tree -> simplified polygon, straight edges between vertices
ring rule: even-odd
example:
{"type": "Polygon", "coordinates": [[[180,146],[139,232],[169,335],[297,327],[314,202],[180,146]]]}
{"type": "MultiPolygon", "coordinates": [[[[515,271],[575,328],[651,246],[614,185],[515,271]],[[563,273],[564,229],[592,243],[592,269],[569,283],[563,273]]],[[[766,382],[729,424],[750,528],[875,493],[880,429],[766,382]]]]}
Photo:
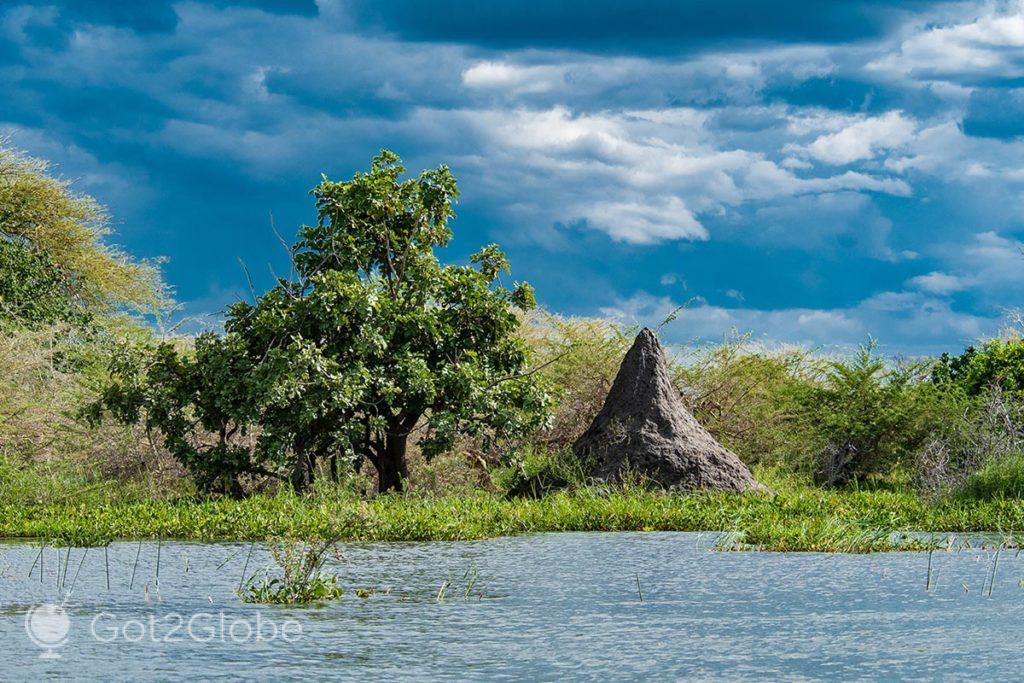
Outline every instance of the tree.
{"type": "Polygon", "coordinates": [[[34,252],[23,245],[0,239],[0,320],[12,320],[19,325],[31,327],[63,321],[83,321],[88,316],[75,303],[64,277],[44,254],[34,252]]]}
{"type": "Polygon", "coordinates": [[[993,388],[1014,393],[1024,391],[1024,342],[1020,338],[995,338],[984,342],[980,347],[970,346],[960,356],[954,356],[944,353],[935,363],[932,372],[932,379],[936,384],[945,388],[958,387],[971,397],[976,397],[993,388]]]}
{"type": "Polygon", "coordinates": [[[367,173],[358,173],[349,181],[324,181],[313,190],[318,212],[317,225],[303,227],[292,252],[296,272],[251,304],[238,303],[228,310],[224,337],[203,337],[193,357],[182,361],[173,349],[162,347],[163,358],[145,378],[130,379],[131,373],[109,389],[102,405],[125,421],[143,419],[161,431],[173,450],[193,470],[215,471],[221,488],[236,490],[228,481],[247,471],[286,476],[300,491],[311,483],[325,460],[335,475],[343,461],[358,466],[364,458],[376,468],[380,491],[403,490],[408,476],[407,451],[414,433],[426,458],[452,448],[461,437],[474,437],[488,445],[523,434],[545,421],[550,402],[541,380],[528,369],[528,349],[518,334],[518,311],[534,306],[533,290],[523,282],[506,289],[499,281],[510,265],[496,245],[487,246],[471,257],[471,265],[441,265],[434,251],[453,237],[448,225],[458,193],[456,181],[444,165],[406,180],[399,157],[383,150],[367,173]],[[244,452],[230,440],[245,432],[259,435],[244,452]],[[203,432],[215,435],[211,446],[204,446],[203,432]]]}
{"type": "Polygon", "coordinates": [[[154,263],[135,261],[105,241],[110,233],[106,212],[93,198],[74,193],[70,183],[52,176],[48,164],[5,147],[0,139],[0,241],[3,252],[0,256],[0,301],[7,314],[25,313],[31,323],[82,311],[104,313],[123,308],[146,309],[164,302],[164,288],[154,263]],[[58,297],[65,301],[64,307],[33,302],[33,290],[25,288],[18,275],[30,272],[32,279],[44,285],[43,298],[49,300],[58,297]]]}
{"type": "Polygon", "coordinates": [[[817,480],[826,485],[841,485],[873,475],[884,474],[916,452],[929,433],[930,418],[937,407],[930,385],[921,381],[925,367],[919,363],[889,365],[875,353],[876,342],[871,340],[849,359],[835,360],[829,363],[822,383],[804,391],[801,399],[815,428],[826,440],[818,456],[817,480]]]}

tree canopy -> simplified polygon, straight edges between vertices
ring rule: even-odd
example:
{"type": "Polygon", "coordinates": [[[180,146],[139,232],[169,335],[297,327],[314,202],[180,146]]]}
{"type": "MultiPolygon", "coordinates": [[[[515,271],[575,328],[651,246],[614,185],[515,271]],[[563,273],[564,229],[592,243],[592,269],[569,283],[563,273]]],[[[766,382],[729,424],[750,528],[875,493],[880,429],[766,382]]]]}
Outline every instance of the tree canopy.
{"type": "Polygon", "coordinates": [[[4,266],[0,280],[0,307],[9,315],[25,314],[29,321],[46,320],[84,311],[105,312],[123,308],[145,309],[162,302],[164,291],[157,268],[152,263],[136,261],[106,242],[110,232],[106,211],[93,198],[73,192],[71,183],[53,176],[47,163],[27,156],[0,144],[0,253],[4,266]],[[30,289],[18,274],[29,276],[41,289],[30,289]],[[34,291],[43,301],[34,301],[34,291]]]}
{"type": "Polygon", "coordinates": [[[490,445],[516,436],[543,423],[551,402],[539,378],[528,369],[528,349],[518,334],[518,311],[534,306],[533,290],[526,283],[501,284],[510,264],[496,245],[484,246],[467,265],[442,265],[434,250],[448,244],[458,184],[444,165],[407,179],[399,157],[386,150],[374,159],[370,170],[344,182],[325,179],[312,191],[317,206],[317,224],[302,227],[292,253],[296,272],[251,304],[237,303],[228,310],[224,336],[200,336],[192,356],[165,344],[150,355],[141,374],[136,363],[125,363],[101,404],[127,423],[140,419],[162,432],[170,450],[209,486],[237,493],[239,477],[250,472],[289,478],[298,490],[310,485],[324,461],[335,474],[343,462],[358,466],[365,459],[375,467],[380,491],[403,490],[408,476],[407,451],[412,435],[427,458],[453,447],[460,438],[471,437],[490,445]]]}

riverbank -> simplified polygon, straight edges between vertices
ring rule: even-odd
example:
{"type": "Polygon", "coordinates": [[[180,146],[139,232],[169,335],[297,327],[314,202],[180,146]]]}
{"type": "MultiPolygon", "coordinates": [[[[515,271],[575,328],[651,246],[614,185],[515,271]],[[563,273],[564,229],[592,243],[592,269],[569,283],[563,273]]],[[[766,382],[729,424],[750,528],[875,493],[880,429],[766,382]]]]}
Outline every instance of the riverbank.
{"type": "Polygon", "coordinates": [[[722,549],[756,549],[779,551],[866,552],[943,547],[945,541],[905,537],[903,531],[988,532],[1002,535],[1012,545],[1014,533],[1024,531],[1024,501],[1017,499],[924,501],[914,493],[893,491],[827,491],[807,486],[777,487],[774,495],[688,494],[653,492],[634,487],[556,492],[539,499],[508,499],[483,491],[437,496],[385,496],[364,500],[342,491],[301,497],[290,493],[254,496],[243,500],[193,498],[105,501],[101,492],[91,492],[87,500],[29,505],[0,504],[0,537],[31,538],[54,544],[91,545],[125,539],[262,540],[284,536],[337,538],[342,541],[398,541],[469,540],[537,532],[582,531],[691,531],[730,532],[721,542],[722,549]]]}

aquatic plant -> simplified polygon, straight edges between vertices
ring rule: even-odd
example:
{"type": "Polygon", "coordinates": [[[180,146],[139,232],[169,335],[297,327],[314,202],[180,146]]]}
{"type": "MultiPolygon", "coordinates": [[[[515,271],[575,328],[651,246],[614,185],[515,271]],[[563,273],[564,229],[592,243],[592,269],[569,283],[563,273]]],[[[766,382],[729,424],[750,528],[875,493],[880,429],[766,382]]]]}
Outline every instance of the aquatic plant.
{"type": "MultiPolygon", "coordinates": [[[[332,540],[297,541],[293,539],[283,539],[269,545],[271,555],[281,572],[280,576],[272,577],[255,575],[240,587],[239,596],[245,603],[272,604],[305,604],[327,602],[341,597],[344,591],[337,583],[337,576],[324,572],[324,565],[331,554],[340,557],[336,542],[332,540]]],[[[243,582],[245,572],[243,568],[243,582]]]]}

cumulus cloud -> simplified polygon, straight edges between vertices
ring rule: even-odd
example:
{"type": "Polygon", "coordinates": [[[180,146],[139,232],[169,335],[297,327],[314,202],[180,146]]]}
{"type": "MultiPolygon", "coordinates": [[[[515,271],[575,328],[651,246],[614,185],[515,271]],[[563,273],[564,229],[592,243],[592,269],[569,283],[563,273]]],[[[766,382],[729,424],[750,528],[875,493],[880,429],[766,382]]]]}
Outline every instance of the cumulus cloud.
{"type": "Polygon", "coordinates": [[[657,206],[645,202],[600,202],[580,207],[576,210],[589,225],[608,233],[613,239],[640,244],[652,244],[660,241],[677,239],[708,240],[708,233],[678,197],[669,197],[657,206]]]}
{"type": "Polygon", "coordinates": [[[927,274],[914,277],[907,283],[911,286],[926,292],[942,295],[962,290],[967,286],[961,277],[945,273],[935,271],[927,274]]]}
{"type": "Polygon", "coordinates": [[[1013,79],[1024,75],[1024,4],[1018,1],[1007,4],[992,4],[984,7],[981,14],[965,21],[952,21],[939,25],[926,24],[912,31],[910,35],[900,43],[899,48],[874,60],[867,66],[871,70],[896,73],[923,78],[954,78],[989,76],[1004,79],[1013,79]]]}
{"type": "MultiPolygon", "coordinates": [[[[884,348],[894,352],[936,352],[945,348],[940,345],[934,347],[922,342],[922,337],[970,343],[999,325],[1000,319],[955,311],[946,300],[915,292],[885,292],[865,299],[853,306],[833,309],[807,308],[758,309],[743,307],[727,307],[698,302],[683,308],[672,323],[663,329],[662,336],[675,343],[717,342],[735,332],[752,334],[755,339],[772,344],[791,342],[829,348],[849,348],[866,341],[870,335],[879,338],[884,348]]],[[[632,324],[657,325],[680,306],[672,297],[657,297],[642,291],[600,309],[602,314],[632,324]]]]}
{"type": "Polygon", "coordinates": [[[768,158],[764,153],[743,149],[721,149],[707,126],[707,114],[688,108],[578,114],[561,105],[550,109],[419,111],[425,127],[434,128],[454,118],[459,129],[473,131],[475,153],[465,161],[480,166],[473,182],[484,182],[492,196],[508,188],[505,178],[544,178],[543,190],[534,195],[533,211],[520,207],[538,221],[545,215],[566,226],[581,222],[618,240],[642,245],[681,239],[708,239],[709,233],[700,215],[719,213],[728,207],[783,198],[825,193],[869,191],[900,195],[910,194],[910,187],[901,179],[848,170],[838,174],[804,177],[768,158]]]}
{"type": "MultiPolygon", "coordinates": [[[[62,162],[64,172],[124,214],[125,222],[149,225],[187,245],[177,284],[184,297],[203,298],[218,282],[198,281],[194,272],[229,282],[236,271],[234,253],[218,262],[220,247],[252,249],[251,225],[282,206],[294,224],[308,217],[305,191],[321,172],[345,178],[382,146],[393,147],[415,169],[448,162],[463,184],[459,246],[497,239],[514,247],[513,259],[544,296],[546,278],[550,299],[586,314],[619,293],[674,283],[737,307],[696,303],[682,317],[696,329],[720,335],[729,324],[782,338],[859,340],[862,334],[958,340],[976,333],[998,308],[1021,298],[1018,201],[1024,188],[1024,144],[1011,110],[984,118],[1010,100],[1001,93],[1024,75],[1024,26],[1020,4],[949,4],[894,13],[870,42],[723,42],[656,54],[633,48],[606,50],[525,41],[500,47],[470,40],[412,40],[361,22],[354,3],[320,0],[320,16],[270,13],[252,5],[195,1],[163,5],[158,30],[96,16],[87,23],[62,0],[41,8],[17,3],[0,10],[0,88],[16,143],[62,162]],[[594,282],[575,290],[557,286],[594,264],[594,282]],[[849,261],[849,283],[812,287],[849,261]],[[796,273],[784,288],[771,280],[777,272],[796,273]],[[738,276],[764,273],[762,288],[738,276]],[[955,312],[952,301],[970,300],[970,312],[955,312]],[[221,243],[197,251],[192,244],[215,239],[221,243]]],[[[660,310],[674,301],[619,298],[615,311],[660,310]]],[[[267,252],[279,248],[268,234],[267,252]]]]}
{"type": "Polygon", "coordinates": [[[1024,291],[1024,242],[1000,235],[992,230],[974,234],[965,244],[947,244],[939,248],[952,272],[936,271],[911,278],[908,282],[909,286],[930,294],[945,295],[963,291],[971,291],[983,299],[1012,292],[1018,295],[1024,291]]]}
{"type": "Polygon", "coordinates": [[[830,165],[844,165],[873,158],[881,151],[895,149],[912,140],[916,127],[916,123],[897,110],[880,116],[868,117],[857,117],[851,120],[846,117],[836,117],[836,119],[848,119],[836,131],[821,135],[806,146],[791,145],[787,148],[791,151],[799,151],[816,160],[830,165]]]}

